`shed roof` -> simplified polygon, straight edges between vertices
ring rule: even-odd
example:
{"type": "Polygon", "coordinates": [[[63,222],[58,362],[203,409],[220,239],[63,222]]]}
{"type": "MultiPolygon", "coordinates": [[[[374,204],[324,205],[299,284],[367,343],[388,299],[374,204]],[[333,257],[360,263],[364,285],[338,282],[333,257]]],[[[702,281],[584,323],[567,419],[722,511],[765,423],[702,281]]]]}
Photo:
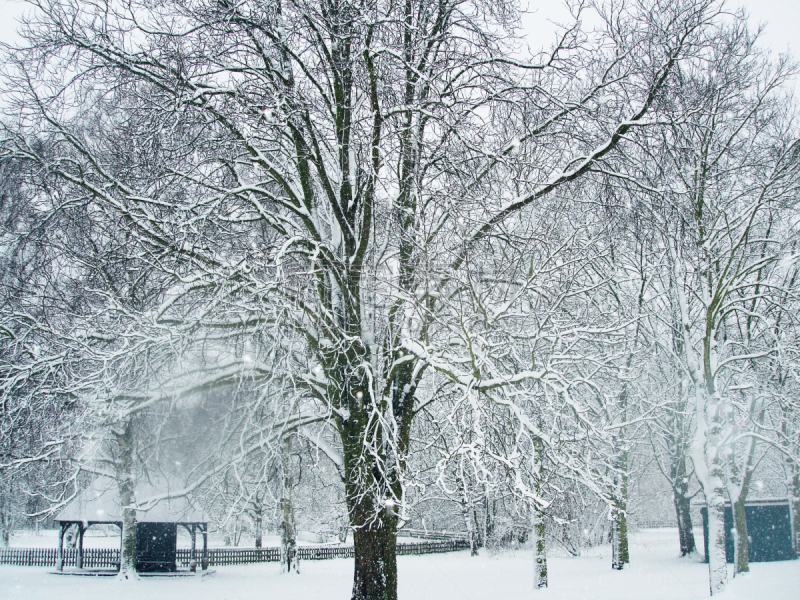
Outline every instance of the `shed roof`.
{"type": "MultiPolygon", "coordinates": [[[[101,476],[96,479],[65,506],[63,510],[55,517],[55,521],[122,522],[122,507],[119,497],[117,481],[109,477],[101,476]]],[[[164,522],[193,523],[206,522],[204,514],[185,497],[160,500],[148,510],[136,510],[137,522],[164,522]]],[[[146,480],[137,482],[134,494],[137,503],[170,492],[169,481],[162,480],[155,483],[146,480]]]]}

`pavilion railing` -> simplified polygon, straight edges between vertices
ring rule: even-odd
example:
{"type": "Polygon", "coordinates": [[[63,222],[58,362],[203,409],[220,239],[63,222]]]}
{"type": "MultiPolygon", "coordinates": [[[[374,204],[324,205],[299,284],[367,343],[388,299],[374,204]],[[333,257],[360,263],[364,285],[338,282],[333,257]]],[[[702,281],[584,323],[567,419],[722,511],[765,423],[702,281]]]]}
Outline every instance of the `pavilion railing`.
{"type": "MultiPolygon", "coordinates": [[[[281,561],[281,548],[208,548],[209,566],[219,566],[281,561]]],[[[58,556],[57,548],[0,548],[0,564],[23,566],[55,567],[58,556]]],[[[397,543],[397,555],[417,555],[450,552],[469,548],[469,542],[462,539],[429,541],[415,543],[397,543]]],[[[297,550],[300,560],[320,560],[336,558],[352,558],[354,550],[352,546],[298,546],[297,550]]],[[[99,549],[83,548],[83,568],[117,568],[119,564],[119,549],[99,549]]],[[[188,567],[192,560],[191,549],[179,548],[176,554],[176,559],[179,565],[188,567]]],[[[73,548],[64,549],[64,566],[75,566],[77,562],[77,550],[73,548]]],[[[199,565],[202,555],[202,550],[198,548],[195,552],[195,559],[199,565]]]]}

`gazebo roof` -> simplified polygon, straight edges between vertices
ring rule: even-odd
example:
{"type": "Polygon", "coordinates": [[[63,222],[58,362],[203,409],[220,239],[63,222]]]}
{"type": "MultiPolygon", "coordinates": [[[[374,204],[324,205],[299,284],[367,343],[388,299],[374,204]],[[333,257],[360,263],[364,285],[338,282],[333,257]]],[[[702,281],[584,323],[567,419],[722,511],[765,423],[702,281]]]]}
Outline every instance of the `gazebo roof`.
{"type": "MultiPolygon", "coordinates": [[[[109,477],[101,476],[94,480],[91,485],[82,491],[55,517],[55,521],[76,521],[102,523],[114,523],[122,521],[122,508],[119,497],[117,481],[109,477]]],[[[206,523],[204,515],[185,497],[160,500],[150,509],[136,511],[137,522],[206,523]]],[[[149,481],[137,481],[134,494],[137,502],[142,502],[154,497],[170,492],[169,481],[161,480],[155,484],[149,481]]]]}

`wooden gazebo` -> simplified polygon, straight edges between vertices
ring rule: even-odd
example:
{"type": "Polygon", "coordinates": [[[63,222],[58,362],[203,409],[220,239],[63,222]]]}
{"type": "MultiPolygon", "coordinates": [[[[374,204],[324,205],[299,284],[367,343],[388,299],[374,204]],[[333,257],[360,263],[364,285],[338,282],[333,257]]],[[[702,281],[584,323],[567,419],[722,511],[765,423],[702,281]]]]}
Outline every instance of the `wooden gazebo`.
{"type": "MultiPolygon", "coordinates": [[[[185,498],[185,497],[161,500],[148,510],[137,510],[136,559],[138,572],[169,572],[177,570],[177,527],[183,526],[191,536],[191,559],[193,566],[199,562],[204,570],[208,568],[208,526],[203,514],[185,498]],[[202,555],[197,557],[197,533],[203,536],[202,555]]],[[[77,528],[77,554],[76,565],[79,570],[84,568],[83,540],[86,530],[93,525],[112,524],[119,527],[121,540],[122,530],[122,510],[116,481],[108,477],[99,477],[70,502],[54,519],[60,524],[57,569],[62,572],[64,564],[64,536],[71,526],[77,528]]],[[[136,485],[135,496],[140,501],[167,493],[170,487],[163,481],[155,485],[149,482],[136,485]]]]}

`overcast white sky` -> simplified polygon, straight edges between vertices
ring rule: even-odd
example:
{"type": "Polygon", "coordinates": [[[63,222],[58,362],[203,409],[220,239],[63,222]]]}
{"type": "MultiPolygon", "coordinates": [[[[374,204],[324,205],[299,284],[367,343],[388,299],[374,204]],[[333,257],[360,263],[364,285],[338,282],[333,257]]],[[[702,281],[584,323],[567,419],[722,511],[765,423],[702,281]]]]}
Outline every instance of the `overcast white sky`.
{"type": "MultiPolygon", "coordinates": [[[[752,21],[766,24],[763,41],[776,52],[792,51],[795,56],[800,57],[800,0],[729,0],[728,7],[744,6],[749,13],[752,21]]],[[[553,39],[553,30],[547,23],[548,19],[559,20],[559,16],[564,14],[559,0],[522,0],[523,4],[527,3],[530,10],[535,10],[536,14],[527,19],[531,38],[530,43],[533,49],[549,44],[553,39]]],[[[0,39],[6,42],[13,42],[16,38],[16,19],[27,10],[25,3],[20,0],[0,0],[0,39]]]]}
{"type": "MultiPolygon", "coordinates": [[[[762,41],[778,53],[791,49],[795,55],[800,56],[800,0],[727,0],[726,6],[730,9],[744,7],[753,23],[762,23],[766,25],[762,41]]],[[[528,10],[536,13],[527,18],[529,29],[535,38],[537,34],[548,35],[547,20],[559,21],[567,15],[562,3],[556,0],[521,0],[524,6],[527,2],[528,10]]],[[[549,37],[548,42],[552,40],[552,31],[549,37]]]]}

